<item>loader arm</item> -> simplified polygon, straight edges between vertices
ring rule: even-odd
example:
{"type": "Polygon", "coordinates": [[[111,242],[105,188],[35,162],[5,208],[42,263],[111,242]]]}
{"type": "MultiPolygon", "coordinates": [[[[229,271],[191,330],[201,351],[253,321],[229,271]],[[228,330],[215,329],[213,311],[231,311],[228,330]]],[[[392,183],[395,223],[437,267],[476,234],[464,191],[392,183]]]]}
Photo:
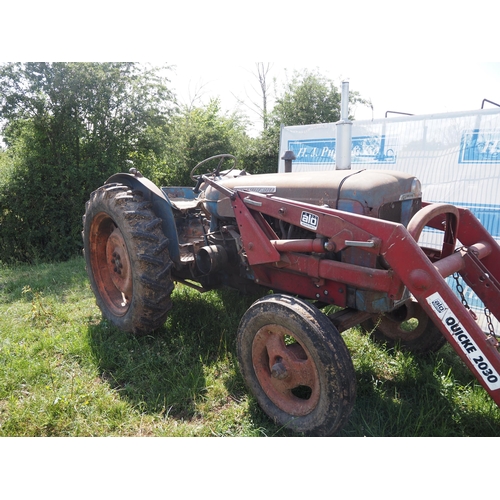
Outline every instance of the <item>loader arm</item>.
{"type": "MultiPolygon", "coordinates": [[[[464,247],[451,253],[449,237],[444,239],[443,249],[432,261],[403,225],[355,214],[255,193],[236,191],[230,196],[246,254],[258,282],[307,297],[345,306],[345,285],[350,284],[366,289],[387,292],[390,297],[396,299],[401,296],[405,285],[496,403],[500,406],[500,356],[496,339],[485,334],[444,279],[457,271],[496,317],[500,320],[500,247],[469,210],[452,208],[453,241],[458,240],[464,247]],[[313,231],[319,241],[304,244],[301,240],[271,240],[263,229],[263,214],[313,231]],[[373,269],[322,258],[317,254],[341,250],[349,246],[360,247],[383,258],[388,265],[389,269],[373,269]]],[[[446,209],[439,207],[434,212],[431,205],[427,219],[420,223],[443,230],[446,209]]]]}

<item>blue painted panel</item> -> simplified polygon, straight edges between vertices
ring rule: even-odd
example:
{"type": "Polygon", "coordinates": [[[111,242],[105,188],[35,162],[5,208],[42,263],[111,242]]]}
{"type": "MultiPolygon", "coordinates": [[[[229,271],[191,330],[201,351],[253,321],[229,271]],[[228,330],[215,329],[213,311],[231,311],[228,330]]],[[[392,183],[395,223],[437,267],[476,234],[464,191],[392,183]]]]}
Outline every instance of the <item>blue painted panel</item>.
{"type": "Polygon", "coordinates": [[[334,137],[330,139],[298,140],[288,140],[288,150],[292,150],[296,157],[293,163],[335,163],[336,140],[334,137]]]}
{"type": "MultiPolygon", "coordinates": [[[[396,161],[396,155],[393,147],[387,145],[388,139],[384,134],[380,136],[357,136],[352,138],[351,161],[352,164],[394,164],[396,161]]],[[[335,164],[336,144],[336,138],[327,138],[323,139],[303,140],[288,140],[288,150],[292,150],[296,157],[293,163],[300,164],[335,164]]]]}
{"type": "Polygon", "coordinates": [[[458,164],[463,164],[486,163],[493,164],[500,163],[500,133],[497,129],[492,131],[475,129],[462,132],[458,164]]]}
{"type": "Polygon", "coordinates": [[[394,147],[391,143],[395,140],[391,141],[386,135],[376,135],[374,136],[357,136],[352,138],[352,151],[351,162],[354,164],[394,164],[396,161],[396,155],[394,147]]]}

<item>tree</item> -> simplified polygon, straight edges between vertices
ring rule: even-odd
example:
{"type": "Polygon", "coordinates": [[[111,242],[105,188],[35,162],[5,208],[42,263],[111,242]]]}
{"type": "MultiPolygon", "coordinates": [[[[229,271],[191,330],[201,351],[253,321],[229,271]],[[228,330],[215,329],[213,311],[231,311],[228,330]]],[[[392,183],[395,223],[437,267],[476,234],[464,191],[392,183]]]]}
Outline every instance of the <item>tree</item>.
{"type": "Polygon", "coordinates": [[[254,97],[250,97],[247,92],[246,95],[248,101],[237,98],[239,104],[246,106],[252,113],[256,113],[262,122],[263,131],[268,130],[269,120],[269,111],[270,91],[271,87],[269,74],[272,68],[272,63],[257,62],[256,65],[256,73],[251,74],[257,79],[258,85],[258,89],[252,88],[254,92],[259,97],[257,102],[254,97]]]}
{"type": "Polygon", "coordinates": [[[0,188],[0,260],[65,259],[81,250],[80,227],[85,203],[91,191],[104,182],[109,175],[126,167],[126,160],[135,159],[138,167],[147,170],[164,149],[166,142],[158,137],[166,135],[170,116],[174,109],[173,95],[168,88],[166,79],[157,68],[146,68],[133,63],[11,63],[0,66],[0,121],[11,164],[11,176],[0,188]]]}
{"type": "MultiPolygon", "coordinates": [[[[272,113],[272,120],[275,126],[287,126],[337,122],[340,118],[341,94],[333,81],[315,72],[306,71],[302,73],[295,71],[290,81],[286,83],[282,96],[278,97],[272,113]]],[[[366,103],[357,92],[350,92],[350,104],[366,103]]]]}
{"type": "MultiPolygon", "coordinates": [[[[284,85],[282,94],[276,98],[276,103],[268,118],[268,128],[264,130],[259,139],[260,143],[260,151],[264,153],[260,158],[263,171],[276,171],[278,163],[280,132],[282,126],[287,126],[337,122],[340,118],[341,94],[333,81],[316,72],[306,71],[302,72],[294,71],[291,80],[284,85]]],[[[350,104],[360,103],[366,105],[366,101],[361,98],[357,92],[350,92],[350,104]]]]}
{"type": "Polygon", "coordinates": [[[247,140],[244,120],[239,114],[224,115],[221,111],[219,99],[212,99],[206,106],[194,107],[185,107],[172,118],[165,160],[157,168],[152,178],[155,183],[166,185],[192,185],[193,181],[188,177],[191,171],[197,163],[216,154],[227,153],[237,156],[242,151],[247,140]]]}
{"type": "Polygon", "coordinates": [[[240,156],[241,162],[250,174],[271,173],[276,172],[278,168],[279,133],[276,135],[272,129],[268,129],[261,132],[259,136],[255,138],[248,138],[244,147],[240,152],[240,156]]]}

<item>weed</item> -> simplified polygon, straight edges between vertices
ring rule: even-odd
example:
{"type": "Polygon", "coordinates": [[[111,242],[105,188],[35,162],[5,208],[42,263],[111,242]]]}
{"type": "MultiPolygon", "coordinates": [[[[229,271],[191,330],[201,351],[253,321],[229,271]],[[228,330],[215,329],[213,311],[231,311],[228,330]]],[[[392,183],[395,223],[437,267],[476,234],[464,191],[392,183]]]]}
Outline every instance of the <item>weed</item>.
{"type": "Polygon", "coordinates": [[[43,303],[42,298],[42,293],[37,291],[33,291],[29,285],[25,285],[22,290],[22,294],[28,297],[29,295],[29,300],[31,300],[31,309],[29,317],[33,323],[42,323],[47,326],[49,324],[52,317],[52,314],[48,305],[43,303]]]}

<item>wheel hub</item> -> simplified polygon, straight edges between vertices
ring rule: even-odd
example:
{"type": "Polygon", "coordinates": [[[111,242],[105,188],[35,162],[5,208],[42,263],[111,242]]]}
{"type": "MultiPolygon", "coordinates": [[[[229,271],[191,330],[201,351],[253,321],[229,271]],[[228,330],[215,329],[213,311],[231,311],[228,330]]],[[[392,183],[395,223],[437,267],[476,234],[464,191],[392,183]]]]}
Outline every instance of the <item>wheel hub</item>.
{"type": "Polygon", "coordinates": [[[295,340],[291,332],[283,326],[274,324],[263,327],[256,333],[252,346],[252,354],[254,369],[260,384],[269,398],[277,407],[293,416],[303,416],[309,414],[318,404],[320,393],[320,385],[316,365],[305,347],[295,340]]]}
{"type": "Polygon", "coordinates": [[[89,249],[92,271],[99,294],[106,306],[114,315],[121,316],[127,313],[132,299],[133,287],[132,269],[123,235],[109,215],[104,212],[100,212],[94,217],[90,230],[89,249]]]}
{"type": "Polygon", "coordinates": [[[121,306],[125,307],[132,295],[132,276],[130,263],[126,246],[121,231],[116,227],[108,238],[106,245],[106,260],[109,275],[114,285],[122,295],[122,301],[121,306]]]}
{"type": "Polygon", "coordinates": [[[288,372],[285,365],[281,362],[279,361],[273,365],[271,369],[271,376],[277,379],[281,380],[285,379],[288,375],[288,372]]]}

